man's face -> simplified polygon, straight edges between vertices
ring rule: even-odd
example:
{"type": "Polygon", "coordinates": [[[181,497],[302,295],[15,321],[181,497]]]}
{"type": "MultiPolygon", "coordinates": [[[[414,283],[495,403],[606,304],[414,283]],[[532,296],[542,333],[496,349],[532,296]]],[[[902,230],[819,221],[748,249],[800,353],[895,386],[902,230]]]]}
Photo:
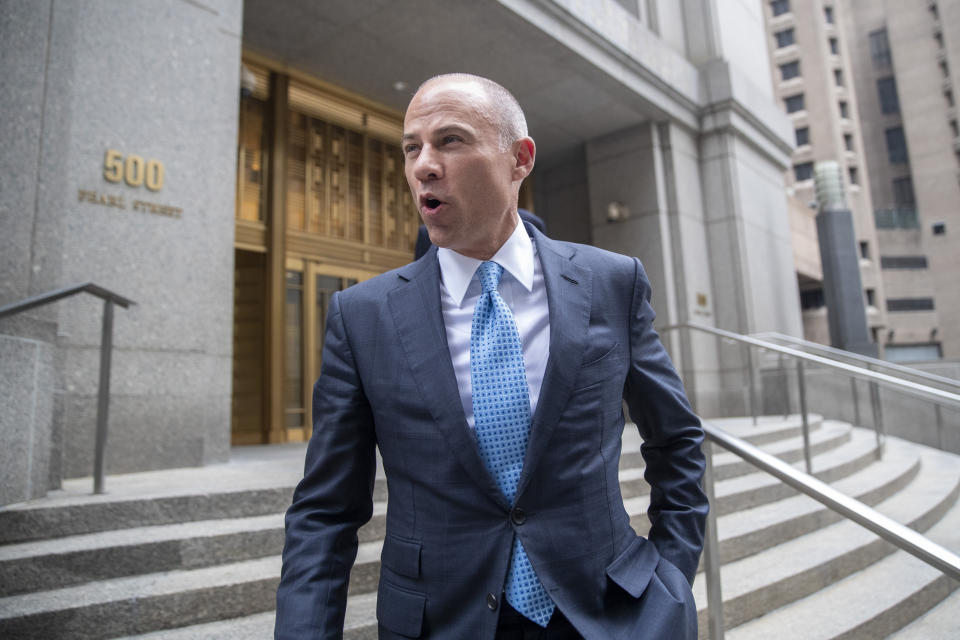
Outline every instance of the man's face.
{"type": "Polygon", "coordinates": [[[432,243],[478,259],[488,259],[501,247],[515,227],[518,185],[533,167],[533,143],[529,138],[516,142],[507,150],[500,150],[500,138],[486,94],[480,86],[470,81],[440,80],[426,86],[414,96],[407,110],[404,123],[403,147],[405,159],[405,175],[432,243]]]}

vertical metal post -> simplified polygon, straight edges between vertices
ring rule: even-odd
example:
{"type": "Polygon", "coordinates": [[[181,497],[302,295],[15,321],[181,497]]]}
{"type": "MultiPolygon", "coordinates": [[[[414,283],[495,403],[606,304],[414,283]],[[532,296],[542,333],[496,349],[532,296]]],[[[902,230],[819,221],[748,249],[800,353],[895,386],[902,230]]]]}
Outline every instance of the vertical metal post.
{"type": "Polygon", "coordinates": [[[718,541],[716,507],[712,461],[713,445],[707,437],[703,443],[706,466],[703,481],[703,487],[708,499],[710,507],[707,517],[706,524],[704,547],[704,566],[707,594],[709,639],[714,640],[723,640],[724,636],[723,607],[720,570],[721,560],[718,541]]]}
{"type": "Polygon", "coordinates": [[[810,441],[810,434],[808,413],[806,397],[806,393],[804,369],[804,364],[803,360],[797,360],[797,367],[798,385],[801,419],[802,417],[802,429],[804,453],[806,472],[812,475],[812,461],[810,441]]]}
{"type": "Polygon", "coordinates": [[[755,427],[758,423],[758,419],[757,398],[754,371],[752,353],[749,345],[745,345],[747,366],[749,381],[749,400],[752,420],[755,427]]]}
{"type": "Polygon", "coordinates": [[[790,402],[788,386],[788,374],[785,366],[784,365],[784,357],[781,352],[778,356],[778,364],[781,374],[783,386],[784,415],[783,416],[784,422],[789,418],[790,406],[790,402]]]}
{"type": "Polygon", "coordinates": [[[944,427],[943,422],[942,409],[941,404],[937,403],[934,405],[935,411],[937,434],[938,448],[945,451],[943,435],[944,427]]]}
{"type": "Polygon", "coordinates": [[[877,446],[876,450],[878,459],[882,459],[882,455],[883,439],[882,435],[883,431],[883,424],[882,407],[878,384],[874,381],[870,381],[869,386],[872,412],[877,446]]]}
{"type": "Polygon", "coordinates": [[[854,426],[862,426],[860,412],[857,384],[857,378],[850,378],[854,412],[854,426]]]}
{"type": "Polygon", "coordinates": [[[112,300],[106,298],[104,305],[102,327],[99,380],[98,391],[98,407],[95,443],[94,478],[94,494],[101,494],[105,492],[104,486],[105,470],[105,450],[107,434],[112,344],[113,318],[114,304],[112,300]]]}

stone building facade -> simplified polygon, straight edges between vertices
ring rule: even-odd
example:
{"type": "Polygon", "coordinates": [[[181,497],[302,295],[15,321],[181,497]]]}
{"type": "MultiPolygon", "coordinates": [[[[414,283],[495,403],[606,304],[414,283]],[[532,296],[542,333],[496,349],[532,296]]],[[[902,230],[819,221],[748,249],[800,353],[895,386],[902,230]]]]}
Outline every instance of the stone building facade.
{"type": "MultiPolygon", "coordinates": [[[[310,386],[320,364],[326,302],[332,292],[410,260],[417,221],[405,188],[397,149],[403,109],[416,85],[434,74],[457,70],[491,76],[515,93],[524,106],[538,147],[537,167],[521,198],[547,222],[551,235],[639,256],[652,279],[659,326],[693,321],[741,332],[774,330],[798,336],[802,330],[783,171],[789,167],[794,130],[779,108],[767,73],[764,8],[760,0],[486,0],[355,1],[180,0],[134,3],[117,0],[11,0],[4,3],[0,29],[6,90],[2,99],[4,148],[0,153],[0,306],[73,283],[92,281],[138,303],[116,313],[107,462],[109,473],[205,464],[228,459],[231,444],[295,441],[310,437],[310,386]]],[[[6,399],[0,412],[0,504],[40,497],[64,478],[89,475],[93,452],[101,304],[96,298],[76,297],[0,321],[0,382],[6,399]]],[[[706,338],[675,332],[664,337],[699,409],[704,414],[743,413],[745,404],[741,354],[706,338]]]]}

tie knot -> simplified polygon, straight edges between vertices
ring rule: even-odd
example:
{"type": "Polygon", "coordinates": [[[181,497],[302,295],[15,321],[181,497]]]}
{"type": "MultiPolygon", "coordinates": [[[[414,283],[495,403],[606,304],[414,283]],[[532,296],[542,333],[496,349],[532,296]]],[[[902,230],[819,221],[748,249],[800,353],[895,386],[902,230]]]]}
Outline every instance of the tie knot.
{"type": "Polygon", "coordinates": [[[477,271],[482,287],[482,293],[489,293],[497,290],[503,271],[503,267],[497,263],[492,261],[486,261],[479,266],[477,271]]]}

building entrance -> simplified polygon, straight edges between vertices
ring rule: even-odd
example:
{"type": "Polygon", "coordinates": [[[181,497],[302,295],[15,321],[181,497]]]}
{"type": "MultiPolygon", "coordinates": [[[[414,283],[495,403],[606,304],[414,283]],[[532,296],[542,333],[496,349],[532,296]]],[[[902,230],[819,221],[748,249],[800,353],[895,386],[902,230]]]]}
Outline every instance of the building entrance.
{"type": "Polygon", "coordinates": [[[402,115],[336,88],[253,55],[243,56],[248,91],[240,100],[235,231],[235,265],[232,444],[253,444],[308,440],[311,433],[312,387],[320,372],[327,310],[333,293],[412,260],[419,218],[406,185],[400,145],[402,115]]]}

